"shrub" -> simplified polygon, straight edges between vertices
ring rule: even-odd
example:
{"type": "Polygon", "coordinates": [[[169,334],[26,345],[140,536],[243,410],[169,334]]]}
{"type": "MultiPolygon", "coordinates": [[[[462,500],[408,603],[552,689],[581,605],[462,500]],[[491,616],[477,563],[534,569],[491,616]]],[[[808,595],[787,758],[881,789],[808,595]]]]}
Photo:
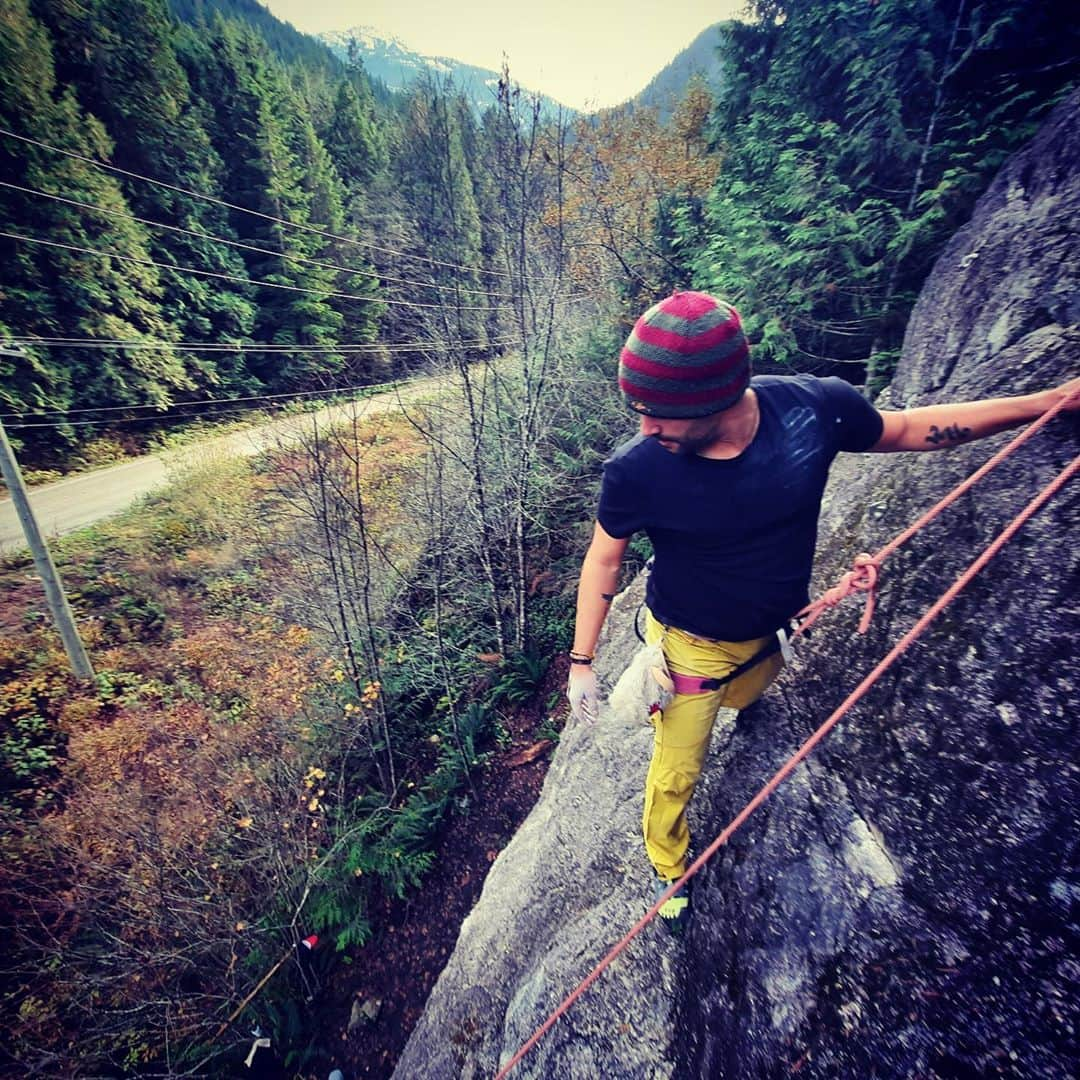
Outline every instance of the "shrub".
{"type": "Polygon", "coordinates": [[[102,434],[83,444],[74,460],[76,465],[86,468],[95,468],[115,463],[123,460],[136,450],[130,441],[126,442],[119,436],[112,434],[102,434]]]}
{"type": "MultiPolygon", "coordinates": [[[[42,486],[56,482],[62,479],[63,475],[59,470],[43,468],[41,469],[29,469],[25,470],[23,475],[24,481],[28,487],[42,486]]],[[[0,484],[0,489],[5,485],[0,484]]]]}
{"type": "Polygon", "coordinates": [[[64,669],[62,655],[54,648],[48,648],[36,634],[21,643],[7,637],[0,638],[0,788],[0,800],[12,807],[30,806],[42,792],[42,782],[61,760],[64,740],[58,721],[67,697],[71,691],[71,681],[64,669]]]}
{"type": "Polygon", "coordinates": [[[94,609],[100,643],[109,643],[158,640],[166,624],[166,614],[164,606],[151,590],[151,583],[127,573],[118,573],[106,571],[72,586],[72,597],[80,608],[94,609]]]}
{"type": "MultiPolygon", "coordinates": [[[[302,736],[304,691],[317,679],[318,657],[309,647],[310,632],[261,620],[252,630],[232,625],[205,628],[168,647],[172,664],[206,700],[144,698],[141,679],[99,665],[99,692],[111,705],[93,713],[86,704],[65,717],[69,730],[58,805],[52,813],[15,818],[3,844],[0,895],[13,945],[5,967],[19,1000],[38,1003],[19,1015],[9,1034],[15,1053],[36,1045],[67,1046],[63,1032],[77,1032],[80,1067],[110,1073],[136,1068],[162,1054],[166,1033],[183,1047],[198,1046],[216,1028],[221,998],[238,1000],[252,985],[240,960],[262,941],[284,946],[290,917],[299,909],[314,861],[327,839],[325,814],[302,783],[307,745],[302,736]]],[[[35,684],[6,685],[7,696],[30,704],[46,698],[56,709],[62,697],[41,674],[35,684]]],[[[48,765],[15,745],[23,773],[48,765]]],[[[31,720],[12,730],[28,733],[41,742],[42,727],[31,720]]]]}
{"type": "Polygon", "coordinates": [[[497,680],[490,689],[493,702],[519,705],[529,700],[537,690],[547,671],[548,661],[535,650],[524,650],[515,654],[503,664],[497,680]]]}

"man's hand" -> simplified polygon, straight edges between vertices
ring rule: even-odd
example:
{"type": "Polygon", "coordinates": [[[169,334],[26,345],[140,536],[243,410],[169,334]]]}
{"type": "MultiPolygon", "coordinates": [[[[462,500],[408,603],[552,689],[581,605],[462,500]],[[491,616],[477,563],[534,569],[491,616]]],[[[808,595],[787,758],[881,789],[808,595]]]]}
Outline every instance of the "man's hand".
{"type": "Polygon", "coordinates": [[[599,700],[596,676],[590,665],[578,664],[571,664],[567,688],[567,694],[572,716],[578,722],[584,721],[590,724],[595,722],[599,713],[599,700]]]}
{"type": "Polygon", "coordinates": [[[1076,377],[1056,388],[1047,392],[1050,399],[1047,406],[1047,411],[1063,398],[1069,401],[1064,411],[1080,411],[1080,377],[1076,377]]]}

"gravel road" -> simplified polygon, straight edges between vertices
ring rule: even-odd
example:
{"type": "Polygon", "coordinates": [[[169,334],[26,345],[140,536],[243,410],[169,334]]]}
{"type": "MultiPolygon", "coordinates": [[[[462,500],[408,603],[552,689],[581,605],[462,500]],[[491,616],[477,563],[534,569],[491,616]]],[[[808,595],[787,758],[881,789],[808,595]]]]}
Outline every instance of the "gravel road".
{"type": "MultiPolygon", "coordinates": [[[[42,532],[48,538],[58,537],[120,512],[141,497],[165,485],[184,460],[201,454],[253,455],[269,447],[294,441],[310,429],[314,418],[321,424],[348,419],[357,407],[365,418],[396,410],[445,384],[443,375],[416,380],[352,404],[336,404],[311,413],[291,415],[251,428],[215,437],[177,449],[130,460],[117,465],[74,476],[31,490],[30,501],[42,532]]],[[[25,549],[26,545],[11,498],[0,499],[0,553],[25,549]]]]}

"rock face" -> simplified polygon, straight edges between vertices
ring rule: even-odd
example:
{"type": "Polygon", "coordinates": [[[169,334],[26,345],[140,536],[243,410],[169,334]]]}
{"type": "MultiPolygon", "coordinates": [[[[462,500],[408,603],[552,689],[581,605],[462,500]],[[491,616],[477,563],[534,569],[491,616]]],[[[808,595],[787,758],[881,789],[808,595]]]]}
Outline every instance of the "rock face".
{"type": "MultiPolygon", "coordinates": [[[[1080,768],[1075,764],[1077,588],[1076,484],[1045,507],[697,877],[692,932],[679,944],[652,924],[514,1070],[514,1077],[943,1077],[1076,1075],[1080,995],[1076,805],[1080,805],[1080,768]]],[[[650,875],[638,837],[641,793],[652,733],[640,719],[608,711],[597,726],[566,731],[535,810],[497,861],[394,1075],[403,1078],[491,1077],[644,909],[650,875]]],[[[940,259],[913,313],[888,407],[1028,392],[1080,372],[1080,99],[1060,105],[1033,143],[1010,161],[940,259]]],[[[857,602],[829,615],[763,702],[737,718],[722,715],[691,814],[696,838],[703,847],[1026,502],[1077,453],[1077,421],[1060,417],[886,563],[874,627],[859,637],[857,602]]],[[[859,550],[876,550],[1009,439],[1004,435],[943,453],[846,456],[836,463],[821,526],[815,592],[835,581],[859,550]]],[[[640,581],[614,606],[598,669],[610,683],[636,651],[632,625],[640,581]]]]}

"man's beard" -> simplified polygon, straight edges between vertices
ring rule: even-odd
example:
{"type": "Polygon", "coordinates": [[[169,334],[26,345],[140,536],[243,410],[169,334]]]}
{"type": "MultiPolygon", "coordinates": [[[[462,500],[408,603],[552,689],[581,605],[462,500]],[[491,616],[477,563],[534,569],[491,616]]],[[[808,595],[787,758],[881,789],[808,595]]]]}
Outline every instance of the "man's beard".
{"type": "Polygon", "coordinates": [[[670,452],[682,456],[695,456],[716,441],[717,433],[714,428],[699,435],[688,435],[681,437],[661,437],[657,434],[650,437],[657,439],[664,448],[670,452]]]}

